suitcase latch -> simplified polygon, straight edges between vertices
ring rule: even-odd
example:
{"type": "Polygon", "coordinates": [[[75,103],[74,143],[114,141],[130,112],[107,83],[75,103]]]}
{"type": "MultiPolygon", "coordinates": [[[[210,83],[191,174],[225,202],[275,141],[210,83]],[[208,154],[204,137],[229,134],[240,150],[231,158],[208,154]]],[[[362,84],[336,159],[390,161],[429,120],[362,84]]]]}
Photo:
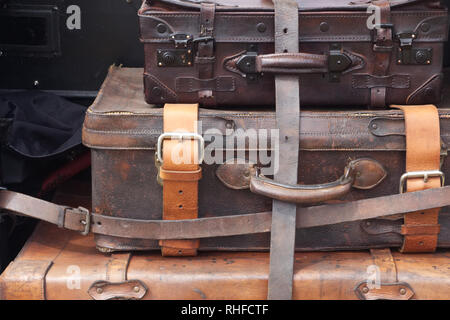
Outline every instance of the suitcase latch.
{"type": "Polygon", "coordinates": [[[400,43],[397,54],[397,64],[408,65],[430,65],[432,61],[432,48],[413,48],[413,41],[417,38],[417,34],[413,32],[404,32],[402,33],[398,33],[396,36],[400,43]]]}
{"type": "Polygon", "coordinates": [[[175,49],[157,49],[157,63],[158,67],[188,67],[193,66],[194,62],[194,50],[195,44],[202,43],[207,43],[215,39],[211,36],[202,36],[195,39],[192,35],[181,33],[175,33],[170,35],[169,39],[174,42],[175,49]]]}
{"type": "Polygon", "coordinates": [[[174,42],[175,49],[157,49],[157,63],[158,67],[189,67],[193,65],[193,61],[194,57],[192,48],[193,36],[191,35],[180,33],[177,33],[170,35],[170,40],[174,42]]]}
{"type": "Polygon", "coordinates": [[[170,36],[170,40],[174,42],[175,46],[175,48],[188,48],[190,45],[193,39],[193,36],[191,35],[186,34],[182,33],[175,33],[171,35],[170,36]]]}

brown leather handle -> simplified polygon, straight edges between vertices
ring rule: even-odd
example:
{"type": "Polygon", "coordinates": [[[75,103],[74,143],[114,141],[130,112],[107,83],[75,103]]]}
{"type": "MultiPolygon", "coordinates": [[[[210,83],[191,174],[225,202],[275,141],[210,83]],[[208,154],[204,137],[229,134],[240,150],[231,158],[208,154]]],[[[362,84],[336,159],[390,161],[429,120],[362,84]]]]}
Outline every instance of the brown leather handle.
{"type": "Polygon", "coordinates": [[[278,53],[276,54],[258,55],[255,59],[255,68],[258,73],[296,74],[305,73],[328,73],[328,63],[329,55],[321,55],[305,53],[278,53]]]}
{"type": "Polygon", "coordinates": [[[296,203],[300,204],[317,203],[340,198],[350,192],[352,187],[360,189],[369,189],[374,187],[380,183],[386,176],[386,172],[382,166],[375,160],[365,158],[355,160],[350,162],[345,169],[343,176],[331,183],[312,185],[291,185],[279,183],[266,177],[259,175],[253,176],[250,181],[250,190],[254,193],[282,201],[296,203]]]}
{"type": "Polygon", "coordinates": [[[233,72],[238,71],[245,74],[263,73],[286,74],[321,73],[337,73],[345,71],[352,67],[354,63],[349,53],[340,49],[332,50],[327,54],[316,54],[300,52],[301,53],[279,53],[259,55],[253,52],[247,52],[224,60],[224,67],[233,72]]]}

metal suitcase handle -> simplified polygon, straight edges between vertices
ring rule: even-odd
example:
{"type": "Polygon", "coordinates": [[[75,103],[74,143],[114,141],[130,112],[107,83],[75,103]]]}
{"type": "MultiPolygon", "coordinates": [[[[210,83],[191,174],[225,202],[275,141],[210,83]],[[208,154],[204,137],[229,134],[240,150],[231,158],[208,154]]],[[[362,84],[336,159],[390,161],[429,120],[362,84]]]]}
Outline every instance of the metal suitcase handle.
{"type": "Polygon", "coordinates": [[[335,181],[329,183],[313,185],[292,185],[279,183],[258,173],[250,179],[250,190],[254,193],[278,200],[286,202],[301,204],[306,204],[317,203],[340,198],[349,193],[352,187],[359,189],[371,189],[378,185],[386,176],[386,171],[377,161],[365,158],[351,161],[346,167],[342,176],[335,181]]]}

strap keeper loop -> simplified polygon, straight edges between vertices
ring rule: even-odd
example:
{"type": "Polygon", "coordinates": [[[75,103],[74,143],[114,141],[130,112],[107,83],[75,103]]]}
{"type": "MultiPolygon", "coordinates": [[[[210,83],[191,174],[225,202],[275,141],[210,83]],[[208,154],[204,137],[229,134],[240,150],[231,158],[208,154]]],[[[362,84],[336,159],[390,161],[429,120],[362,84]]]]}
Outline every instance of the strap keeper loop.
{"type": "Polygon", "coordinates": [[[199,170],[191,171],[182,171],[164,170],[163,168],[159,168],[159,176],[162,181],[166,180],[173,181],[197,181],[201,179],[202,177],[202,168],[197,169],[199,170]]]}
{"type": "Polygon", "coordinates": [[[436,235],[440,233],[440,225],[429,225],[423,224],[425,225],[402,225],[401,228],[401,234],[404,235],[436,235]]]}
{"type": "Polygon", "coordinates": [[[67,209],[72,209],[68,207],[60,207],[59,209],[58,218],[58,222],[57,224],[58,228],[64,228],[65,224],[65,220],[66,212],[67,209]]]}

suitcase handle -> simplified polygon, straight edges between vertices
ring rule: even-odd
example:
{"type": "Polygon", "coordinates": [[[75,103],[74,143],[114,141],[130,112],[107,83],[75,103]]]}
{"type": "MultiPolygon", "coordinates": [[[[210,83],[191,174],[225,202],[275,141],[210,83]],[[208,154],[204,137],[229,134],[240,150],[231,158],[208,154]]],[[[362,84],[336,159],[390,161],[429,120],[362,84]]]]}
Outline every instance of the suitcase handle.
{"type": "Polygon", "coordinates": [[[306,204],[317,203],[340,198],[349,193],[352,187],[359,189],[371,189],[378,185],[386,176],[386,171],[377,161],[370,159],[364,158],[352,161],[347,165],[342,176],[335,181],[329,183],[313,185],[292,185],[279,183],[258,173],[250,179],[250,190],[254,193],[285,202],[290,202],[300,204],[306,204]]]}
{"type": "Polygon", "coordinates": [[[325,55],[305,53],[281,53],[261,55],[257,55],[253,53],[244,54],[237,60],[236,65],[239,70],[247,74],[258,73],[293,74],[316,73],[327,73],[331,72],[336,73],[345,71],[352,66],[353,62],[351,58],[347,54],[340,50],[335,50],[325,55]]]}

